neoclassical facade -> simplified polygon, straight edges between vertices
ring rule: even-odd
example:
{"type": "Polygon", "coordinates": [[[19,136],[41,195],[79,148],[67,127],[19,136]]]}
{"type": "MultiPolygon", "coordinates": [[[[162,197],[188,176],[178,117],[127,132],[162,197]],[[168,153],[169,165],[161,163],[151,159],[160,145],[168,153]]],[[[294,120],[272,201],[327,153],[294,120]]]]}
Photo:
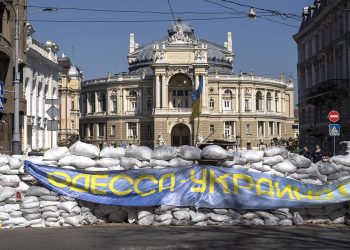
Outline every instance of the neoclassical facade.
{"type": "Polygon", "coordinates": [[[339,0],[328,1],[324,0],[314,1],[314,5],[304,8],[303,13],[303,19],[299,31],[294,37],[298,47],[298,85],[300,136],[300,145],[313,147],[316,143],[329,152],[333,152],[333,137],[329,136],[328,125],[330,123],[327,117],[330,110],[337,110],[340,114],[340,121],[341,131],[340,136],[335,138],[337,150],[339,142],[350,140],[350,104],[349,81],[350,77],[349,72],[349,27],[350,21],[349,16],[350,2],[339,0]]]}
{"type": "Polygon", "coordinates": [[[167,37],[143,46],[137,44],[133,33],[130,34],[130,42],[128,59],[129,63],[129,72],[118,74],[104,78],[82,81],[80,98],[81,106],[80,133],[81,139],[96,144],[101,147],[107,144],[113,145],[130,144],[145,145],[153,147],[157,144],[157,139],[160,135],[166,144],[177,146],[187,144],[192,145],[196,143],[198,134],[206,141],[220,140],[221,141],[238,142],[240,148],[257,148],[259,143],[269,144],[270,140],[275,137],[284,138],[294,137],[292,126],[294,122],[294,89],[292,80],[262,78],[251,74],[241,73],[237,75],[233,73],[233,65],[234,53],[232,47],[232,33],[228,33],[227,40],[223,46],[196,37],[192,27],[179,20],[168,31],[167,37]],[[200,81],[203,81],[202,102],[202,112],[199,119],[191,119],[192,105],[191,93],[198,87],[200,81]]]}
{"type": "MultiPolygon", "coordinates": [[[[22,149],[25,153],[30,150],[35,150],[46,149],[57,146],[57,141],[58,131],[50,129],[48,124],[52,120],[46,111],[54,104],[47,102],[52,99],[58,99],[58,78],[61,68],[58,64],[57,57],[58,47],[53,41],[48,41],[44,44],[42,44],[33,38],[34,30],[31,24],[27,24],[27,63],[23,71],[24,83],[24,89],[25,97],[27,102],[26,113],[24,117],[24,121],[22,141],[22,149]]],[[[56,107],[59,108],[59,107],[56,102],[56,107]]],[[[55,117],[56,121],[59,117],[55,117]]]]}

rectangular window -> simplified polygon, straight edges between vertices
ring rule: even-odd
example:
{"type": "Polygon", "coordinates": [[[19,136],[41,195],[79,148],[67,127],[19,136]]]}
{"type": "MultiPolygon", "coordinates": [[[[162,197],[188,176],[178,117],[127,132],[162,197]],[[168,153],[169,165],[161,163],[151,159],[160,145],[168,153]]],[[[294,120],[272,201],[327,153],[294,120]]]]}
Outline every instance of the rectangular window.
{"type": "Polygon", "coordinates": [[[74,120],[71,120],[71,130],[74,130],[75,129],[75,125],[74,120]]]}
{"type": "Polygon", "coordinates": [[[94,136],[94,130],[93,125],[91,122],[89,125],[89,136],[92,137],[94,136]]]}
{"type": "Polygon", "coordinates": [[[224,109],[226,110],[230,110],[231,108],[231,100],[224,100],[224,109]]]}
{"type": "Polygon", "coordinates": [[[128,125],[128,137],[131,138],[137,138],[137,123],[131,122],[129,122],[128,125]]]}
{"type": "Polygon", "coordinates": [[[264,122],[260,121],[258,123],[258,135],[259,137],[263,137],[264,135],[264,122]]]}
{"type": "Polygon", "coordinates": [[[251,134],[251,128],[250,124],[247,124],[246,127],[246,134],[249,135],[251,134]]]}
{"type": "Polygon", "coordinates": [[[215,128],[213,124],[210,124],[210,128],[209,129],[211,133],[215,132],[215,128]]]}
{"type": "Polygon", "coordinates": [[[116,127],[117,126],[113,125],[111,127],[111,136],[115,136],[116,131],[116,127]]]}
{"type": "Polygon", "coordinates": [[[279,136],[280,138],[281,134],[281,123],[279,122],[277,122],[277,136],[279,136]]]}
{"type": "Polygon", "coordinates": [[[98,123],[98,136],[101,137],[105,136],[105,132],[104,123],[98,123]]]}
{"type": "Polygon", "coordinates": [[[74,111],[74,101],[71,101],[71,111],[74,111]]]}
{"type": "Polygon", "coordinates": [[[117,99],[113,99],[112,102],[112,112],[117,112],[117,99]]]}
{"type": "Polygon", "coordinates": [[[137,107],[137,102],[136,101],[132,101],[131,104],[131,111],[136,111],[137,107]]]}
{"type": "Polygon", "coordinates": [[[273,122],[269,122],[269,136],[273,136],[274,133],[273,128],[273,122]]]}
{"type": "Polygon", "coordinates": [[[147,130],[147,137],[150,139],[152,136],[152,130],[151,125],[148,125],[147,130]]]}
{"type": "Polygon", "coordinates": [[[234,130],[233,132],[234,128],[234,123],[232,122],[225,122],[224,125],[224,136],[225,138],[233,136],[234,132],[233,134],[234,130]]]}
{"type": "Polygon", "coordinates": [[[249,99],[245,99],[245,111],[250,111],[249,99]]]}

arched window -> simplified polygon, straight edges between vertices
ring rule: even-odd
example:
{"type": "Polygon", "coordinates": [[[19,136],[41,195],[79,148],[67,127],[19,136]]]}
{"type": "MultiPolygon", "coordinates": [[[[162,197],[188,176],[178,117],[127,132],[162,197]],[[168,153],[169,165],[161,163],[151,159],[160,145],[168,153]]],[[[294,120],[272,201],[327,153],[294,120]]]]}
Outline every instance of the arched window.
{"type": "Polygon", "coordinates": [[[132,90],[129,92],[129,96],[136,97],[137,95],[137,94],[135,90],[132,90]]]}
{"type": "Polygon", "coordinates": [[[211,98],[209,101],[209,107],[210,109],[214,109],[214,100],[211,98]]]}
{"type": "Polygon", "coordinates": [[[272,111],[272,96],[270,92],[267,92],[266,99],[266,110],[268,111],[272,111]]]}
{"type": "Polygon", "coordinates": [[[279,108],[278,110],[278,105],[279,101],[278,92],[276,92],[275,95],[275,112],[278,112],[279,108]]]}
{"type": "Polygon", "coordinates": [[[228,89],[226,89],[226,91],[225,89],[222,97],[223,109],[224,110],[231,110],[233,109],[232,104],[233,100],[232,100],[233,98],[232,91],[228,89]]]}
{"type": "Polygon", "coordinates": [[[256,96],[256,109],[257,111],[261,111],[263,110],[262,95],[261,91],[257,91],[256,96]]]}

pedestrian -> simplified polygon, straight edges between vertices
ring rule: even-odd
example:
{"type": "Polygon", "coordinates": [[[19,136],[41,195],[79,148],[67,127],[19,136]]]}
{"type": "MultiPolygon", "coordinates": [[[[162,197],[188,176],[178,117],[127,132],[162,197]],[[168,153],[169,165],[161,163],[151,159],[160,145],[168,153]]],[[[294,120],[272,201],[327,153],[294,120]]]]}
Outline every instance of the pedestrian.
{"type": "Polygon", "coordinates": [[[306,145],[303,149],[303,153],[302,151],[303,156],[309,159],[311,159],[311,153],[306,145]]]}
{"type": "Polygon", "coordinates": [[[317,145],[316,144],[315,149],[312,154],[311,156],[312,158],[313,163],[317,163],[317,162],[321,161],[324,154],[319,145],[317,145]]]}

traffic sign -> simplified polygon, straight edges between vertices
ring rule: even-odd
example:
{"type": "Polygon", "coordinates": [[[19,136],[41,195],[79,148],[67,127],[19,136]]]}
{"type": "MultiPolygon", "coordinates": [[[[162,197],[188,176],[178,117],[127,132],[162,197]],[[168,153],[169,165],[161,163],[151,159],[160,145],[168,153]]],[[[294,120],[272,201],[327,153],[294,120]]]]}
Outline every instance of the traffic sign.
{"type": "Polygon", "coordinates": [[[339,119],[340,117],[338,112],[334,110],[330,112],[329,113],[328,117],[329,121],[330,121],[334,123],[338,121],[339,121],[339,119]]]}
{"type": "Polygon", "coordinates": [[[45,99],[45,104],[58,105],[60,104],[60,99],[45,99]]]}
{"type": "Polygon", "coordinates": [[[58,116],[60,112],[59,111],[53,104],[46,112],[49,116],[52,120],[53,119],[58,116]]]}
{"type": "Polygon", "coordinates": [[[4,84],[1,80],[0,83],[0,96],[4,96],[4,84]]]}
{"type": "Polygon", "coordinates": [[[340,125],[338,124],[329,124],[329,136],[340,136],[340,125]]]}
{"type": "Polygon", "coordinates": [[[48,120],[47,123],[47,130],[50,131],[57,131],[58,129],[58,121],[56,120],[48,120]]]}

